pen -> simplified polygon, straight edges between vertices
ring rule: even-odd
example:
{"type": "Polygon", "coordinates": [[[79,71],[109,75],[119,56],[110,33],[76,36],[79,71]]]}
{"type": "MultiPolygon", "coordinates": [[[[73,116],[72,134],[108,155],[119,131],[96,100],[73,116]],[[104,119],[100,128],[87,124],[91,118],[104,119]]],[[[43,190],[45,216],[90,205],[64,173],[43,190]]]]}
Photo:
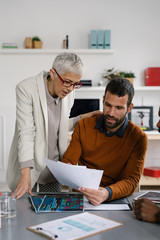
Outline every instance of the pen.
{"type": "Polygon", "coordinates": [[[43,234],[44,236],[48,237],[49,239],[54,240],[58,238],[58,235],[57,234],[53,234],[53,233],[47,230],[43,229],[42,227],[38,227],[36,228],[37,231],[42,233],[41,234],[43,234]],[[47,233],[44,233],[44,232],[48,232],[50,235],[53,235],[51,237],[47,233]],[[42,231],[42,232],[41,231],[42,231]]]}

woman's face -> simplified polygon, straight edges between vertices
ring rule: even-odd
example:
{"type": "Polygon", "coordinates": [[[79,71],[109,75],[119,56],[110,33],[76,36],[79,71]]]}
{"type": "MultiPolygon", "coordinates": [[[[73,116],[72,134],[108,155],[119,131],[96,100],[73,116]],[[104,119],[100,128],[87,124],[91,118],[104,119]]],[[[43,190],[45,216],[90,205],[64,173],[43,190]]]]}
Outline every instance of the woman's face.
{"type": "Polygon", "coordinates": [[[73,73],[74,72],[69,72],[62,74],[58,76],[57,75],[54,70],[55,69],[51,69],[50,72],[51,79],[53,80],[54,94],[56,96],[60,98],[63,98],[69,94],[74,89],[74,85],[72,85],[72,84],[79,83],[81,78],[81,75],[73,73]],[[66,86],[64,85],[69,85],[71,84],[71,86],[66,86]]]}

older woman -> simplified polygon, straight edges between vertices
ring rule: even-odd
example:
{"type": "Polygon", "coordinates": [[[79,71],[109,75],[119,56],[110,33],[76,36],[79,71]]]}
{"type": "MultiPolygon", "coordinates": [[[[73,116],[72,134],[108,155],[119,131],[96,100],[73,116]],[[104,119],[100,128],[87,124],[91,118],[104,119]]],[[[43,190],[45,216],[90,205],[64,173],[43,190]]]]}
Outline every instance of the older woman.
{"type": "Polygon", "coordinates": [[[80,118],[89,117],[97,113],[96,111],[91,113],[85,114],[75,118],[69,119],[70,111],[74,101],[74,88],[79,88],[81,85],[80,80],[84,72],[84,68],[81,60],[75,53],[62,53],[55,58],[53,65],[49,72],[40,72],[37,76],[26,79],[19,83],[16,88],[17,105],[16,110],[16,123],[15,132],[10,152],[7,173],[7,181],[10,188],[17,196],[18,199],[26,192],[32,195],[32,190],[37,191],[60,191],[60,185],[46,166],[45,157],[57,161],[61,159],[68,145],[68,131],[72,130],[77,122],[80,118]]]}

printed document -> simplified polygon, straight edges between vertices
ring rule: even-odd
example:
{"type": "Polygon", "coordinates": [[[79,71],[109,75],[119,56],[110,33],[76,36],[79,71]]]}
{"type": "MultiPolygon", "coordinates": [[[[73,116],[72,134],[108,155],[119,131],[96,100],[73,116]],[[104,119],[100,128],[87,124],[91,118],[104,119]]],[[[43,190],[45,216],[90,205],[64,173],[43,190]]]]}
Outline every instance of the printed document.
{"type": "Polygon", "coordinates": [[[78,189],[80,187],[84,187],[93,189],[97,190],[99,186],[102,177],[103,171],[103,170],[90,169],[84,166],[74,165],[68,164],[58,161],[57,162],[47,159],[46,158],[46,162],[47,166],[52,173],[55,177],[60,183],[70,187],[74,189],[78,189]]]}
{"type": "Polygon", "coordinates": [[[82,213],[63,218],[36,225],[27,228],[27,229],[36,233],[47,237],[48,238],[62,240],[70,240],[81,239],[86,237],[92,235],[121,226],[123,224],[97,215],[86,212],[82,213]]]}

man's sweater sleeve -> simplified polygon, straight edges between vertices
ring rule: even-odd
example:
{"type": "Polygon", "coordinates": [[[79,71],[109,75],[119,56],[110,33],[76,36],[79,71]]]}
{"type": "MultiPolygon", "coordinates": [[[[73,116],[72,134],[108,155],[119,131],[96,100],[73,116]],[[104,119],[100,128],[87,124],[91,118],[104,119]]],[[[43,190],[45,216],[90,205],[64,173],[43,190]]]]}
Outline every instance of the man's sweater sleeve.
{"type": "Polygon", "coordinates": [[[136,189],[139,183],[141,175],[142,175],[147,147],[148,139],[147,141],[147,136],[145,133],[137,142],[125,166],[124,170],[123,170],[118,178],[117,182],[105,187],[110,187],[112,191],[112,196],[111,200],[117,199],[122,197],[127,196],[133,193],[136,189]]]}

